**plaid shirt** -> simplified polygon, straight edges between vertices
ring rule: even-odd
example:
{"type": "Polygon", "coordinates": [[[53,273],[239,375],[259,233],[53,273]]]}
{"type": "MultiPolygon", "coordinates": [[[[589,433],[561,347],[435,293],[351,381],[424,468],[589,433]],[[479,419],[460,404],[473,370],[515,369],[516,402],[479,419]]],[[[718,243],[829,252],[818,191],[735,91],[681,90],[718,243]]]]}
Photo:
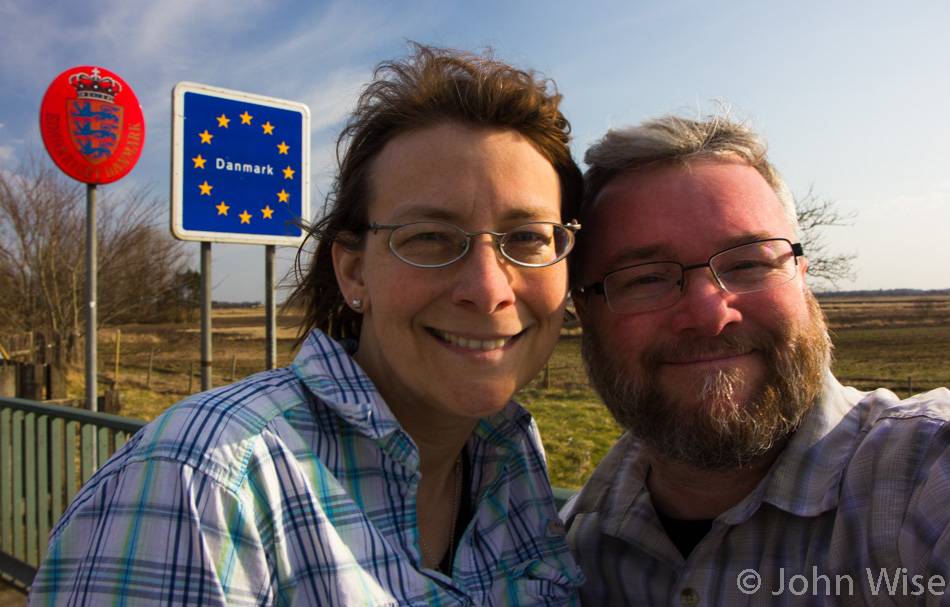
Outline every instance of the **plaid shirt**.
{"type": "Polygon", "coordinates": [[[871,604],[950,605],[950,391],[943,388],[903,401],[885,389],[865,394],[842,386],[829,374],[820,405],[810,413],[758,487],[737,505],[713,520],[712,528],[685,559],[671,543],[653,507],[645,481],[650,467],[641,446],[628,434],[623,436],[596,470],[581,492],[561,511],[568,528],[568,542],[588,580],[581,590],[581,604],[602,607],[617,605],[867,605],[871,604]]]}
{"type": "Polygon", "coordinates": [[[473,518],[461,537],[451,578],[424,568],[417,540],[416,493],[420,477],[418,449],[392,415],[370,380],[337,343],[317,331],[310,335],[290,368],[278,369],[184,400],[137,433],[82,489],[51,534],[49,553],[32,586],[31,604],[96,605],[573,605],[582,577],[568,550],[549,486],[541,443],[531,416],[513,401],[494,417],[480,421],[467,445],[472,465],[473,518]]]}

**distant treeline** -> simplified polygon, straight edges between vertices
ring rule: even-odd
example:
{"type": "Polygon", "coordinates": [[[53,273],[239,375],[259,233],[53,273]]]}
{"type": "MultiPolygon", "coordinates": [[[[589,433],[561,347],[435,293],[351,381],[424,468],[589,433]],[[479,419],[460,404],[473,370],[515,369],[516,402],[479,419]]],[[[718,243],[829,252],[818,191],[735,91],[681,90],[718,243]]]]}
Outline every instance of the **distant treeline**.
{"type": "Polygon", "coordinates": [[[219,309],[245,308],[249,309],[256,308],[263,306],[262,302],[258,301],[234,302],[225,302],[212,300],[212,309],[219,309]]]}
{"type": "Polygon", "coordinates": [[[844,298],[896,297],[903,297],[950,296],[950,289],[932,290],[910,289],[880,289],[878,290],[833,291],[814,293],[818,299],[844,298]]]}
{"type": "MultiPolygon", "coordinates": [[[[831,291],[816,292],[815,295],[818,299],[849,298],[892,297],[901,297],[950,296],[950,289],[933,290],[911,289],[881,289],[877,290],[831,291]]],[[[257,308],[263,306],[263,302],[257,301],[234,302],[218,301],[212,301],[212,308],[217,309],[242,308],[257,308]]]]}

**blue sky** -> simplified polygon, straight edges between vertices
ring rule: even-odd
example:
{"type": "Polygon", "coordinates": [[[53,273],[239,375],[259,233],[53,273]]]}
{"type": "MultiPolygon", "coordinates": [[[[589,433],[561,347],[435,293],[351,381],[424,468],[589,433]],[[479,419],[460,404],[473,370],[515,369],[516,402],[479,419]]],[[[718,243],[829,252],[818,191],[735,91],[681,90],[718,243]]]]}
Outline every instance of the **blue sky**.
{"type": "MultiPolygon", "coordinates": [[[[636,122],[671,110],[695,114],[721,100],[752,121],[769,139],[772,158],[797,196],[813,190],[857,216],[853,226],[831,229],[825,234],[837,252],[856,254],[857,280],[838,285],[841,289],[950,288],[946,234],[950,221],[950,119],[950,45],[946,41],[950,2],[876,2],[872,0],[775,2],[613,1],[590,3],[551,1],[293,2],[238,0],[99,0],[95,2],[0,0],[0,167],[10,169],[30,150],[42,149],[38,125],[39,106],[48,84],[66,68],[96,64],[119,75],[134,89],[143,108],[147,131],[145,147],[137,167],[112,190],[149,182],[163,199],[169,190],[171,90],[177,82],[189,81],[302,102],[311,108],[312,209],[319,210],[332,173],[332,146],[342,121],[377,62],[406,54],[406,40],[475,50],[492,45],[500,58],[555,79],[574,130],[576,158],[610,127],[636,122]]],[[[213,299],[225,301],[264,300],[264,247],[216,243],[213,247],[213,299]]],[[[288,270],[294,250],[278,247],[278,272],[288,270]]],[[[187,243],[197,269],[198,243],[187,243]]]]}

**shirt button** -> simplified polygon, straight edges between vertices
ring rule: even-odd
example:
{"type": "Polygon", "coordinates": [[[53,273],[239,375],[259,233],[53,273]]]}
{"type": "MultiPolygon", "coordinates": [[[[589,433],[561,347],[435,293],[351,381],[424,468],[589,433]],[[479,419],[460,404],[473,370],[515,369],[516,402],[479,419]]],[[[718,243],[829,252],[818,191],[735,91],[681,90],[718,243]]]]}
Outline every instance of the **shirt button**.
{"type": "Polygon", "coordinates": [[[699,605],[700,597],[697,591],[691,588],[685,588],[680,595],[680,603],[685,607],[695,607],[699,605]]]}

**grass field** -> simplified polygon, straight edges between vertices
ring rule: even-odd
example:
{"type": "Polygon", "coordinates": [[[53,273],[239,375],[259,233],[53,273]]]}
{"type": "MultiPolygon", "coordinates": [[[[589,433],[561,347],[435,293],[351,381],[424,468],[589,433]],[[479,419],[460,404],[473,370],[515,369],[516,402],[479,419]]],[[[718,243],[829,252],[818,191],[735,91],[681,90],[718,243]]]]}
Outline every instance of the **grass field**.
{"type": "Polygon", "coordinates": [[[950,298],[930,297],[902,298],[846,299],[821,299],[822,308],[828,319],[835,348],[834,372],[843,382],[865,390],[885,387],[906,395],[910,377],[914,393],[944,385],[950,385],[950,298]]]}
{"type": "MultiPolygon", "coordinates": [[[[913,392],[950,384],[950,298],[917,298],[821,299],[821,305],[828,318],[836,348],[834,370],[844,383],[866,390],[885,386],[906,397],[909,376],[913,392]]],[[[580,359],[580,339],[576,329],[565,331],[549,363],[547,382],[543,373],[517,395],[538,421],[547,452],[552,483],[556,486],[578,488],[622,433],[589,387],[580,359]]],[[[189,325],[133,325],[102,329],[99,334],[100,391],[111,384],[115,375],[115,345],[117,330],[121,331],[119,355],[118,386],[124,398],[123,415],[151,420],[180,399],[199,390],[199,324],[189,325]]],[[[213,317],[213,386],[223,385],[234,380],[264,370],[264,314],[262,309],[215,309],[213,317]]],[[[278,365],[286,365],[293,359],[296,330],[287,326],[295,320],[286,317],[278,322],[278,365]]],[[[84,391],[83,369],[77,367],[70,372],[70,396],[81,397],[84,391]]]]}

